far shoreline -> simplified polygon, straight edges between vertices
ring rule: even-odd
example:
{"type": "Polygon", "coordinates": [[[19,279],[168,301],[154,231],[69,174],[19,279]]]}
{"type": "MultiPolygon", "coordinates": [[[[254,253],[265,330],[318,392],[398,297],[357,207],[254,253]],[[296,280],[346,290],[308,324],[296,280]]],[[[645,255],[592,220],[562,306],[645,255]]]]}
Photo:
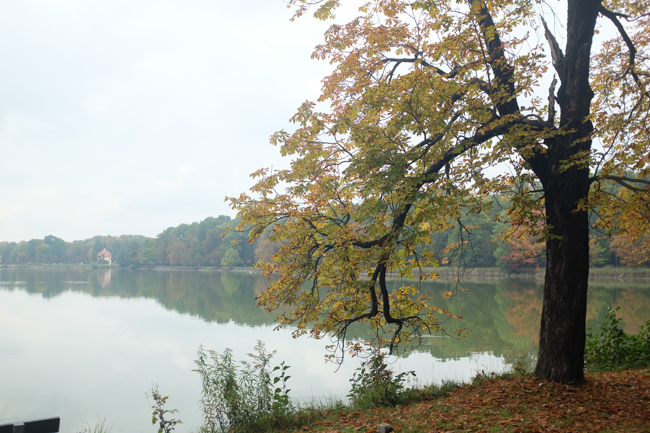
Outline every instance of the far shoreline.
{"type": "MultiPolygon", "coordinates": [[[[172,271],[227,272],[262,273],[253,267],[203,267],[181,266],[161,266],[123,267],[119,265],[103,265],[92,263],[90,264],[0,264],[0,269],[26,268],[31,269],[66,269],[91,270],[115,270],[122,269],[160,271],[172,271]]],[[[450,279],[458,278],[470,281],[478,279],[525,279],[544,280],[544,269],[525,269],[515,272],[506,272],[499,268],[459,268],[448,266],[444,267],[425,269],[429,272],[435,272],[439,278],[450,279]]],[[[627,268],[611,267],[591,268],[589,275],[589,280],[650,280],[650,268],[627,268]]],[[[391,277],[397,277],[394,272],[391,277]]]]}

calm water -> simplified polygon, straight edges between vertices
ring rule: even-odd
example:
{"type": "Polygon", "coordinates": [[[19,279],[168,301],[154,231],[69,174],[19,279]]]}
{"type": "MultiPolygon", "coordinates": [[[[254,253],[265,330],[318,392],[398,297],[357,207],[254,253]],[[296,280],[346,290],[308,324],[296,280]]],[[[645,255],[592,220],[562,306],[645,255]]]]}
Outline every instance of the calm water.
{"type": "MultiPolygon", "coordinates": [[[[184,423],[178,431],[193,431],[201,424],[198,407],[200,376],[192,372],[196,351],[200,344],[219,351],[231,347],[237,359],[243,359],[259,339],[266,342],[268,349],[277,350],[275,362],[286,361],[291,367],[290,387],[296,400],[345,396],[358,360],[350,359],[335,373],[336,366],[324,362],[324,346],[330,342],[291,338],[291,330],[274,331],[273,315],[256,309],[254,298],[268,285],[268,280],[256,274],[221,272],[102,270],[54,270],[0,269],[0,423],[61,415],[61,431],[76,432],[103,419],[116,431],[135,432],[152,432],[150,402],[145,395],[153,383],[157,383],[161,392],[170,396],[167,408],[177,408],[184,423]]],[[[444,325],[450,333],[462,327],[472,334],[465,339],[429,338],[427,345],[394,363],[396,371],[414,370],[421,382],[438,382],[444,379],[468,380],[478,372],[504,371],[522,355],[536,352],[542,294],[540,282],[515,280],[489,281],[478,283],[466,282],[465,291],[440,306],[464,317],[444,325]]],[[[621,306],[621,315],[630,329],[636,329],[650,317],[650,291],[647,282],[595,282],[591,285],[588,313],[594,327],[601,323],[608,306],[621,306]]],[[[436,293],[448,291],[452,283],[436,281],[421,288],[436,293]]]]}

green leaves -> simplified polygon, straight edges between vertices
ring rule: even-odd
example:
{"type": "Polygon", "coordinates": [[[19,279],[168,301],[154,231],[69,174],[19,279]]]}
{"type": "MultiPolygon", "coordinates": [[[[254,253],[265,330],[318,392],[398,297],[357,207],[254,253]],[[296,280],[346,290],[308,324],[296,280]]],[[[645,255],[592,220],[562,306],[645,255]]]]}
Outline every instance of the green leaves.
{"type": "Polygon", "coordinates": [[[154,401],[152,408],[153,409],[152,416],[152,424],[154,425],[158,424],[158,433],[170,433],[174,431],[177,424],[181,424],[182,420],[171,418],[169,416],[179,412],[174,409],[165,409],[165,406],[169,397],[164,395],[159,392],[157,384],[152,384],[151,392],[151,396],[154,401]]]}
{"type": "Polygon", "coordinates": [[[348,395],[354,408],[360,410],[367,410],[373,408],[384,407],[388,406],[391,407],[404,402],[412,395],[405,390],[405,383],[410,375],[415,377],[415,373],[412,371],[395,374],[388,366],[385,359],[387,354],[379,352],[370,353],[368,359],[362,362],[360,367],[356,369],[353,377],[350,381],[351,385],[351,389],[348,395]]]}
{"type": "Polygon", "coordinates": [[[202,381],[202,397],[200,403],[203,411],[204,423],[202,430],[207,432],[228,431],[244,428],[254,431],[259,430],[259,425],[264,425],[270,420],[276,421],[291,413],[292,407],[288,394],[287,381],[292,377],[287,374],[288,367],[283,361],[279,366],[271,367],[270,362],[275,352],[267,352],[263,342],[258,341],[253,352],[248,354],[250,361],[235,362],[230,348],[221,353],[199,347],[198,358],[195,362],[202,381]]]}

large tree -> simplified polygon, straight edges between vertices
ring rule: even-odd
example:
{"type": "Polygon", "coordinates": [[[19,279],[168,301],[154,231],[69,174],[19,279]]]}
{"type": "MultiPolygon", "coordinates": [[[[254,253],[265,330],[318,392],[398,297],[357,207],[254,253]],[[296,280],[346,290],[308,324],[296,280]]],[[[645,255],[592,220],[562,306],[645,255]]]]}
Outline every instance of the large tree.
{"type": "MultiPolygon", "coordinates": [[[[283,243],[275,257],[262,265],[265,272],[280,276],[258,300],[268,308],[291,306],[278,320],[296,326],[296,335],[333,333],[343,344],[350,324],[368,321],[376,333],[374,343],[393,347],[439,329],[441,315],[451,315],[417,290],[417,285],[396,285],[387,281],[387,273],[427,279],[426,267],[436,264],[436,258],[421,247],[435,230],[441,230],[467,212],[483,212],[493,203],[484,197],[510,191],[510,222],[536,230],[542,217],[544,230],[536,232],[546,244],[546,274],[536,375],[560,382],[582,383],[589,262],[589,210],[607,210],[606,228],[613,230],[620,215],[634,211],[649,217],[647,200],[649,160],[648,89],[649,1],[570,0],[548,3],[535,0],[369,0],[346,24],[333,24],[312,56],[332,62],[334,70],[324,81],[319,101],[303,103],[292,120],[297,126],[294,132],[279,131],[271,139],[291,161],[290,170],[258,170],[252,193],[231,199],[244,224],[252,225],[252,241],[271,226],[270,239],[283,243]],[[614,197],[607,188],[616,182],[629,192],[614,197]]],[[[298,17],[311,10],[318,19],[332,19],[344,0],[289,0],[298,17]]]]}

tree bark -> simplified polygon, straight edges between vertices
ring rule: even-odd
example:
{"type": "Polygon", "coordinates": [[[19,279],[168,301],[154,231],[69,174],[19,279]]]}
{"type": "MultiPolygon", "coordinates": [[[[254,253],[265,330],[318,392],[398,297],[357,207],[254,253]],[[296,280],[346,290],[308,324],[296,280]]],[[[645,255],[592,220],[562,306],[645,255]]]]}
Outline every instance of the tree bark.
{"type": "Polygon", "coordinates": [[[586,308],[589,266],[589,251],[588,216],[586,211],[575,212],[577,200],[585,196],[577,190],[584,191],[588,189],[588,172],[584,170],[575,170],[567,175],[554,177],[546,192],[546,213],[547,223],[551,229],[552,238],[547,241],[547,259],[540,336],[539,355],[535,372],[536,376],[563,383],[580,383],[584,381],[584,357],[586,308]]]}
{"type": "Polygon", "coordinates": [[[566,383],[582,383],[584,379],[584,356],[586,311],[589,265],[589,224],[587,211],[578,210],[580,201],[587,199],[589,188],[589,173],[587,161],[573,165],[568,162],[580,158],[581,152],[590,152],[593,124],[588,119],[593,92],[589,82],[589,63],[592,40],[601,0],[568,0],[566,53],[562,63],[554,65],[562,82],[556,99],[560,109],[559,128],[570,133],[550,138],[546,143],[548,148],[546,154],[540,159],[535,161],[533,168],[542,182],[545,196],[546,221],[549,232],[547,243],[547,260],[540,334],[539,356],[534,375],[554,381],[566,383]]]}

